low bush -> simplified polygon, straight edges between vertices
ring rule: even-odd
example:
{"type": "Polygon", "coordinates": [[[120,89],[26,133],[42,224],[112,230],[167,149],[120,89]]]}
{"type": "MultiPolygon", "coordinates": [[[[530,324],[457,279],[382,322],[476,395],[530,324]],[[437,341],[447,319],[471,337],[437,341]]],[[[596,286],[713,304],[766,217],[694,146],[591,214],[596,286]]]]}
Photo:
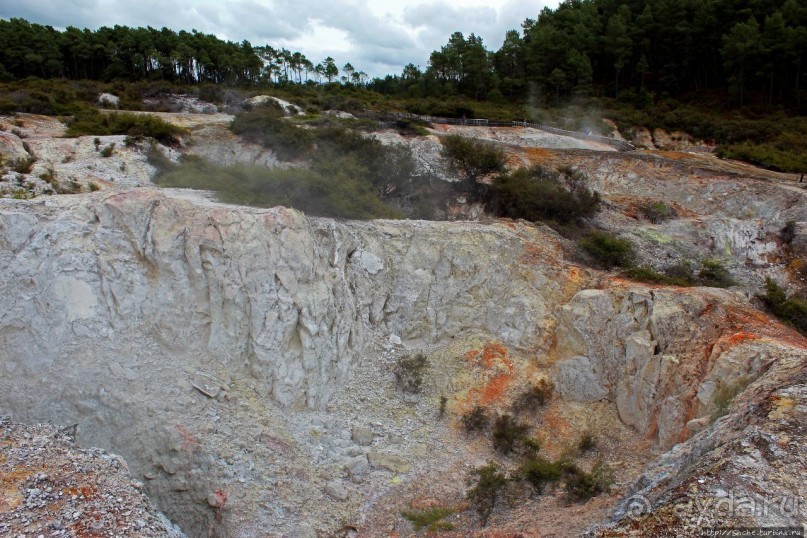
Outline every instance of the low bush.
{"type": "Polygon", "coordinates": [[[89,111],[79,114],[70,122],[66,131],[66,136],[71,137],[87,135],[126,135],[136,137],[150,137],[166,145],[174,145],[178,143],[178,137],[186,131],[155,116],[144,114],[121,113],[103,114],[94,109],[89,111]]]}
{"type": "Polygon", "coordinates": [[[506,486],[508,479],[494,462],[474,471],[475,483],[473,487],[466,493],[466,497],[474,506],[480,518],[481,525],[486,526],[498,498],[502,490],[506,486]]]}
{"type": "Polygon", "coordinates": [[[273,106],[262,106],[249,111],[237,114],[230,125],[230,130],[245,139],[270,149],[282,160],[295,160],[307,156],[314,147],[314,138],[311,132],[284,119],[282,111],[273,106]]]}
{"type": "Polygon", "coordinates": [[[503,171],[506,163],[504,152],[492,143],[457,135],[448,135],[441,138],[443,156],[448,159],[456,173],[462,177],[468,190],[472,193],[478,193],[478,180],[490,174],[503,171]]]}
{"type": "Polygon", "coordinates": [[[115,143],[110,143],[112,144],[107,145],[100,153],[102,157],[107,158],[111,157],[113,155],[115,147],[115,143]]]}
{"type": "Polygon", "coordinates": [[[648,220],[655,224],[674,218],[677,216],[675,209],[662,202],[653,202],[641,208],[642,212],[648,220]]]}
{"type": "Polygon", "coordinates": [[[671,275],[669,271],[665,272],[659,272],[650,267],[643,266],[641,267],[631,267],[622,272],[625,277],[641,282],[681,286],[685,287],[695,285],[691,274],[688,276],[682,276],[680,272],[676,273],[678,276],[671,275]]]}
{"type": "Polygon", "coordinates": [[[502,415],[495,420],[492,433],[493,446],[497,451],[505,455],[509,454],[515,449],[517,445],[522,444],[529,429],[527,425],[519,423],[510,415],[502,415]]]}
{"type": "Polygon", "coordinates": [[[760,298],[771,313],[784,322],[791,325],[803,334],[807,335],[807,301],[796,297],[788,297],[784,288],[768,277],[766,280],[766,294],[760,298]]]}
{"type": "Polygon", "coordinates": [[[519,470],[519,475],[533,486],[538,493],[542,493],[546,485],[559,480],[563,473],[567,463],[561,460],[553,462],[541,457],[533,457],[522,464],[519,470]]]}
{"type": "Polygon", "coordinates": [[[593,467],[591,472],[586,472],[573,465],[567,466],[565,470],[566,474],[566,490],[570,497],[576,500],[584,501],[605,492],[609,492],[610,488],[614,481],[612,469],[606,464],[599,460],[593,467]]]}
{"type": "Polygon", "coordinates": [[[552,382],[546,379],[542,379],[533,384],[524,392],[515,399],[513,406],[514,410],[518,412],[528,409],[533,409],[545,405],[552,397],[554,386],[552,382]]]}
{"type": "Polygon", "coordinates": [[[423,510],[402,511],[401,515],[412,523],[415,531],[418,532],[424,529],[433,532],[444,530],[452,530],[455,526],[451,523],[442,520],[455,513],[455,509],[444,507],[436,507],[423,510]]]}
{"type": "Polygon", "coordinates": [[[499,175],[487,191],[486,202],[488,210],[500,217],[519,218],[535,222],[552,222],[565,223],[574,222],[598,212],[600,201],[599,194],[588,189],[586,177],[581,173],[568,168],[556,172],[537,165],[529,168],[521,168],[508,174],[499,175]]]}
{"type": "Polygon", "coordinates": [[[795,239],[796,229],[796,220],[789,220],[785,225],[780,231],[780,238],[782,242],[789,245],[795,239]]]}
{"type": "Polygon", "coordinates": [[[31,172],[35,161],[34,157],[25,157],[17,160],[13,165],[13,170],[18,173],[23,174],[27,174],[31,172]]]}
{"type": "Polygon", "coordinates": [[[484,430],[488,426],[489,418],[485,409],[481,406],[476,405],[472,410],[465,413],[462,417],[462,422],[465,430],[470,433],[484,430]]]}
{"type": "Polygon", "coordinates": [[[594,232],[579,242],[580,246],[601,266],[607,269],[615,267],[628,267],[632,265],[635,258],[635,254],[631,243],[627,240],[602,232],[594,232]]]}
{"type": "Polygon", "coordinates": [[[753,380],[749,377],[741,377],[730,384],[722,385],[714,392],[713,399],[713,410],[711,416],[712,421],[716,420],[721,417],[727,414],[733,401],[748,385],[753,380]]]}
{"type": "Polygon", "coordinates": [[[712,259],[706,259],[701,262],[701,269],[698,275],[698,284],[706,286],[724,288],[737,284],[732,277],[721,261],[712,259]]]}
{"type": "Polygon", "coordinates": [[[398,387],[403,391],[409,393],[414,394],[421,393],[424,373],[428,366],[428,359],[424,354],[420,353],[413,356],[407,356],[399,358],[395,366],[394,373],[398,387]]]}
{"type": "Polygon", "coordinates": [[[597,447],[597,441],[595,436],[590,432],[584,432],[581,436],[578,446],[579,451],[584,453],[593,450],[597,447]]]}

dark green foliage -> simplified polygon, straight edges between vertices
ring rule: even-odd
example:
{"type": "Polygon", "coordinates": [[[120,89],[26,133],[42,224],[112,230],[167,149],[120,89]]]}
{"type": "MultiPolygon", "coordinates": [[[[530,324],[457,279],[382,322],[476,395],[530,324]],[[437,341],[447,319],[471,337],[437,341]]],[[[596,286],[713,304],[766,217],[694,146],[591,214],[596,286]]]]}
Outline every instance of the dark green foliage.
{"type": "Polygon", "coordinates": [[[442,520],[456,512],[453,508],[437,507],[423,510],[402,511],[401,515],[412,523],[416,533],[424,529],[433,532],[441,530],[450,530],[454,528],[453,524],[442,520]]]}
{"type": "Polygon", "coordinates": [[[522,443],[529,429],[527,425],[519,423],[510,415],[503,415],[498,417],[494,423],[492,434],[493,446],[499,452],[505,455],[510,454],[518,445],[522,443]]]}
{"type": "Polygon", "coordinates": [[[566,490],[570,497],[576,500],[583,501],[587,500],[602,493],[610,491],[610,488],[614,481],[613,474],[611,467],[599,460],[593,467],[591,472],[586,472],[573,465],[567,466],[565,470],[566,474],[566,490]]]}
{"type": "Polygon", "coordinates": [[[770,278],[766,278],[766,294],[761,298],[770,312],[783,321],[793,326],[803,334],[807,335],[807,301],[796,297],[787,297],[786,290],[770,278]]]}
{"type": "Polygon", "coordinates": [[[682,274],[678,269],[667,270],[667,272],[659,272],[650,267],[630,267],[623,272],[624,276],[631,279],[642,282],[681,286],[684,287],[691,286],[695,284],[691,274],[687,275],[682,274]]]}
{"type": "Polygon", "coordinates": [[[647,218],[653,223],[657,224],[669,219],[675,218],[677,214],[673,208],[662,202],[654,202],[642,207],[642,211],[647,218]]]}
{"type": "MultiPolygon", "coordinates": [[[[151,137],[166,145],[173,145],[178,143],[178,137],[186,131],[184,129],[168,123],[158,117],[145,114],[119,113],[105,114],[92,110],[79,114],[69,125],[65,135],[72,137],[87,135],[123,135],[145,137],[151,137]]],[[[96,145],[97,150],[100,141],[96,145]]]]}
{"type": "Polygon", "coordinates": [[[540,457],[533,457],[521,465],[519,472],[520,476],[531,484],[539,493],[543,492],[545,486],[560,479],[567,464],[565,461],[560,460],[553,462],[540,457]]]}
{"type": "Polygon", "coordinates": [[[294,160],[306,156],[313,147],[314,139],[310,131],[295,125],[284,118],[282,112],[272,106],[266,106],[236,115],[230,126],[231,131],[250,141],[271,149],[281,160],[294,160]]]}
{"type": "Polygon", "coordinates": [[[698,283],[705,286],[725,288],[736,284],[729,272],[719,260],[708,259],[701,262],[701,270],[698,276],[698,283]]]}
{"type": "Polygon", "coordinates": [[[784,244],[788,244],[792,243],[796,233],[796,221],[790,219],[780,231],[780,238],[784,244]]]}
{"type": "Polygon", "coordinates": [[[580,440],[578,444],[578,449],[582,452],[587,452],[592,450],[597,447],[597,441],[595,436],[590,432],[584,432],[581,436],[580,440]]]}
{"type": "Polygon", "coordinates": [[[445,413],[448,400],[448,398],[444,396],[440,396],[439,402],[438,413],[438,418],[442,418],[443,417],[445,413]]]}
{"type": "Polygon", "coordinates": [[[486,411],[483,407],[477,405],[472,410],[465,413],[462,418],[463,425],[465,430],[470,433],[471,432],[481,431],[485,429],[490,421],[486,411]]]}
{"type": "Polygon", "coordinates": [[[546,379],[542,379],[532,385],[515,399],[513,406],[516,411],[522,411],[528,409],[533,409],[545,405],[552,397],[554,386],[552,382],[546,379]]]}
{"type": "Polygon", "coordinates": [[[154,180],[160,185],[168,187],[192,188],[216,191],[219,199],[224,202],[265,207],[281,205],[298,209],[310,215],[359,219],[382,218],[395,218],[400,214],[386,205],[378,198],[371,185],[357,178],[354,168],[348,166],[335,170],[333,175],[326,176],[314,170],[298,168],[282,169],[269,169],[260,166],[240,165],[229,167],[220,167],[197,158],[185,158],[181,166],[174,166],[156,152],[151,152],[156,159],[151,163],[166,170],[154,180]]]}
{"type": "Polygon", "coordinates": [[[600,265],[605,268],[620,267],[627,267],[632,265],[635,255],[632,245],[629,241],[617,237],[603,232],[594,232],[579,242],[580,246],[600,265]]]}
{"type": "Polygon", "coordinates": [[[476,483],[466,494],[467,499],[474,505],[476,510],[479,515],[482,527],[486,525],[492,512],[495,507],[496,501],[502,490],[508,482],[507,477],[503,474],[495,463],[489,463],[489,464],[474,471],[476,479],[476,483]]]}
{"type": "Polygon", "coordinates": [[[13,163],[13,170],[18,173],[22,173],[25,174],[30,173],[36,160],[32,157],[28,157],[26,158],[22,158],[13,163]]]}
{"type": "Polygon", "coordinates": [[[111,157],[114,152],[115,147],[115,143],[110,143],[112,144],[107,145],[100,153],[102,157],[106,158],[111,157]]]}
{"type": "Polygon", "coordinates": [[[454,168],[466,182],[466,187],[474,193],[477,189],[477,181],[487,175],[504,170],[505,162],[504,152],[492,143],[456,135],[447,135],[440,139],[443,149],[443,155],[448,158],[454,168]]]}
{"type": "Polygon", "coordinates": [[[428,367],[428,359],[424,354],[420,353],[413,356],[405,356],[398,359],[395,368],[394,373],[398,387],[403,391],[408,393],[415,394],[420,393],[422,389],[423,379],[425,371],[428,367]]]}
{"type": "Polygon", "coordinates": [[[521,168],[508,174],[499,174],[489,189],[486,199],[488,209],[498,216],[534,221],[550,221],[562,223],[574,222],[594,214],[599,209],[600,199],[599,194],[588,189],[587,179],[582,173],[569,169],[557,172],[538,166],[527,168],[521,168]]]}

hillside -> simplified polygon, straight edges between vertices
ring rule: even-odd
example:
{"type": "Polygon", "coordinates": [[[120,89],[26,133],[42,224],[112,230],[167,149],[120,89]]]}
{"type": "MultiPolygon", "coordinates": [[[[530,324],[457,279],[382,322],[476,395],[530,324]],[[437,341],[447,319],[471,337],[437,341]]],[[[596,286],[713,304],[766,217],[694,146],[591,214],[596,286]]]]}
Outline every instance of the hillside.
{"type": "MultiPolygon", "coordinates": [[[[52,116],[21,114],[1,118],[5,198],[0,199],[0,410],[17,421],[77,424],[78,443],[120,453],[154,505],[190,536],[319,536],[408,536],[422,529],[441,536],[654,535],[667,531],[694,536],[703,525],[804,525],[804,516],[787,502],[804,496],[803,386],[807,339],[765,310],[766,279],[773,279],[796,305],[805,288],[805,190],[797,175],[766,170],[704,152],[699,141],[657,130],[649,143],[641,130],[619,134],[647,148],[620,152],[606,144],[531,127],[397,123],[384,116],[354,118],[342,113],[279,116],[271,103],[268,119],[253,105],[228,113],[137,112],[177,127],[166,144],[133,135],[92,133],[113,123],[85,123],[88,133],[63,139],[70,126],[52,116]],[[482,197],[503,175],[516,181],[519,166],[558,172],[533,180],[560,197],[560,187],[598,193],[596,210],[579,218],[546,222],[496,217],[482,197]],[[272,203],[271,181],[291,177],[321,185],[318,174],[331,179],[349,175],[361,196],[377,196],[377,211],[397,211],[397,219],[322,217],[272,203]],[[500,152],[506,169],[469,180],[444,147],[453,134],[481,144],[476,150],[500,152]],[[629,243],[635,255],[628,267],[608,266],[585,243],[599,232],[629,243]],[[235,117],[289,130],[297,145],[227,128],[235,117]],[[259,207],[218,199],[233,195],[233,182],[246,176],[261,195],[259,207]],[[735,502],[767,503],[767,512],[723,511],[714,500],[728,495],[735,502]],[[168,181],[197,181],[205,190],[165,186],[168,181]],[[392,191],[383,179],[406,170],[392,191]],[[413,212],[429,210],[431,220],[413,219],[413,212]]],[[[0,469],[5,495],[25,497],[25,486],[0,469]]],[[[348,193],[347,201],[313,207],[354,211],[360,200],[348,193]]],[[[300,199],[307,203],[330,195],[311,188],[300,199]]],[[[0,514],[16,514],[7,502],[0,514]]],[[[78,522],[67,531],[81,536],[78,522]]]]}

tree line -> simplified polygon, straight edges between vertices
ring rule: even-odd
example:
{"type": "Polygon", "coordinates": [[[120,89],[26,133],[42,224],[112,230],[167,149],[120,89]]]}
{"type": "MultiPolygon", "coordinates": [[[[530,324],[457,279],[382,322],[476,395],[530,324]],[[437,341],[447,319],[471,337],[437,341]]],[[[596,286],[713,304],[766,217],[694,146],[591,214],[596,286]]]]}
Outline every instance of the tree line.
{"type": "Polygon", "coordinates": [[[382,93],[413,97],[462,95],[491,101],[537,99],[550,104],[575,96],[599,95],[631,98],[636,105],[649,104],[654,98],[673,97],[704,91],[725,91],[736,106],[745,104],[749,97],[772,104],[801,104],[805,93],[804,66],[807,61],[807,6],[802,0],[566,0],[554,9],[544,8],[536,19],[526,19],[519,30],[508,31],[500,50],[488,51],[479,36],[454,33],[440,50],[432,52],[425,71],[410,63],[397,75],[375,80],[369,87],[382,93]]]}
{"type": "Polygon", "coordinates": [[[215,36],[195,31],[174,31],[167,28],[132,28],[124,26],[104,27],[94,30],[69,27],[63,31],[17,18],[0,21],[0,82],[29,77],[104,80],[163,80],[188,84],[209,83],[244,86],[268,83],[340,82],[354,84],[367,84],[369,77],[348,63],[340,70],[331,56],[316,65],[299,52],[268,46],[252,46],[247,40],[237,43],[220,39],[215,36]]]}
{"type": "Polygon", "coordinates": [[[508,31],[499,50],[488,50],[478,35],[455,32],[441,49],[432,52],[424,69],[409,63],[400,74],[372,80],[348,63],[340,70],[331,56],[316,65],[299,52],[222,40],[204,33],[118,26],[92,30],[69,27],[64,31],[18,19],[0,20],[0,81],[29,77],[107,80],[165,80],[190,84],[205,82],[234,85],[334,83],[366,86],[382,94],[416,98],[461,95],[481,101],[535,101],[542,106],[579,96],[620,97],[641,108],[660,99],[720,91],[736,106],[750,102],[801,106],[805,92],[804,66],[807,61],[807,6],[803,0],[566,0],[555,9],[544,8],[536,19],[526,19],[519,30],[508,31]]]}

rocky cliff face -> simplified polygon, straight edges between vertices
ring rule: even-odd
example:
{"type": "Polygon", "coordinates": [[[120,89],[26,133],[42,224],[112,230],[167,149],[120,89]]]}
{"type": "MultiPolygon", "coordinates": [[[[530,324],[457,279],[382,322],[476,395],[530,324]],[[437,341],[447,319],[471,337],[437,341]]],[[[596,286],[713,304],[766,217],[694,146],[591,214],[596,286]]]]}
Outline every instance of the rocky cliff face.
{"type": "MultiPolygon", "coordinates": [[[[582,284],[584,275],[563,263],[559,238],[546,230],[524,225],[474,224],[461,228],[446,222],[343,222],[313,219],[283,208],[264,210],[224,206],[160,191],[140,190],[15,202],[3,199],[0,214],[0,297],[0,346],[3,352],[0,406],[22,419],[79,422],[84,442],[119,448],[151,480],[150,490],[180,523],[199,530],[211,513],[204,500],[219,479],[231,482],[208,449],[200,431],[251,440],[252,430],[234,432],[239,407],[280,418],[286,409],[321,411],[351,377],[369,342],[394,334],[411,348],[425,347],[479,332],[523,352],[546,349],[554,322],[553,305],[566,299],[582,284]],[[171,492],[191,490],[198,497],[169,507],[171,492]],[[211,418],[224,416],[227,427],[210,430],[211,418]]],[[[268,435],[290,451],[301,440],[284,441],[276,423],[256,436],[268,435]]]]}

